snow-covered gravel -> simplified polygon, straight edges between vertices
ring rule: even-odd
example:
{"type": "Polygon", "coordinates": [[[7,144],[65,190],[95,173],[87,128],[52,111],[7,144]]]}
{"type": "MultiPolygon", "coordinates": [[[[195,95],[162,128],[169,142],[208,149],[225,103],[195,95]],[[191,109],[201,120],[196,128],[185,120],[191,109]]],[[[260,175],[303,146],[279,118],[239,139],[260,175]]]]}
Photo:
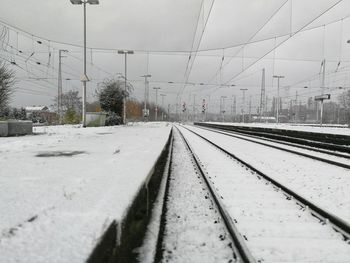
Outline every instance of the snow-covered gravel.
{"type": "Polygon", "coordinates": [[[165,231],[165,235],[163,241],[164,250],[163,257],[163,262],[234,262],[233,258],[232,241],[223,222],[221,222],[221,218],[200,175],[196,173],[193,162],[183,141],[176,130],[174,128],[174,148],[169,189],[169,196],[167,202],[167,209],[165,231]]]}
{"type": "MultiPolygon", "coordinates": [[[[341,157],[335,156],[330,153],[333,153],[329,150],[330,154],[326,153],[323,153],[312,150],[305,149],[298,147],[298,145],[295,146],[283,144],[277,142],[269,141],[264,139],[256,138],[249,136],[239,134],[239,133],[223,131],[220,130],[219,132],[225,134],[230,135],[234,135],[234,137],[236,137],[254,141],[268,145],[275,146],[280,148],[289,150],[302,153],[309,155],[314,156],[328,160],[349,165],[350,167],[350,154],[342,153],[340,153],[346,157],[341,157]]],[[[215,131],[215,129],[207,128],[208,127],[195,126],[205,129],[215,131]]]]}
{"type": "Polygon", "coordinates": [[[252,165],[257,169],[290,188],[304,197],[346,221],[350,223],[350,175],[348,169],[337,167],[332,165],[293,154],[262,145],[206,130],[194,127],[186,126],[190,129],[195,131],[252,165]]]}
{"type": "Polygon", "coordinates": [[[235,126],[256,127],[275,129],[290,130],[301,131],[319,133],[335,134],[344,135],[350,136],[350,129],[346,126],[342,127],[338,127],[326,126],[320,127],[303,125],[291,124],[286,124],[282,123],[278,124],[272,123],[234,123],[226,122],[228,123],[218,122],[210,122],[208,123],[230,125],[235,126]]]}
{"type": "Polygon", "coordinates": [[[120,221],[161,152],[168,138],[171,125],[164,123],[153,123],[145,124],[141,123],[125,127],[81,128],[77,126],[35,127],[37,135],[7,138],[0,138],[0,216],[0,262],[36,262],[84,262],[100,237],[113,220],[120,221]],[[75,156],[57,156],[58,153],[70,154],[76,152],[75,156]]]}
{"type": "Polygon", "coordinates": [[[329,225],[323,225],[307,211],[302,210],[294,200],[287,200],[285,195],[268,184],[243,166],[196,135],[183,128],[180,128],[197,156],[200,160],[219,193],[223,198],[223,202],[233,219],[237,222],[236,226],[242,235],[247,238],[247,245],[255,258],[261,262],[347,262],[350,258],[350,245],[343,241],[342,236],[334,231],[329,225]]]}

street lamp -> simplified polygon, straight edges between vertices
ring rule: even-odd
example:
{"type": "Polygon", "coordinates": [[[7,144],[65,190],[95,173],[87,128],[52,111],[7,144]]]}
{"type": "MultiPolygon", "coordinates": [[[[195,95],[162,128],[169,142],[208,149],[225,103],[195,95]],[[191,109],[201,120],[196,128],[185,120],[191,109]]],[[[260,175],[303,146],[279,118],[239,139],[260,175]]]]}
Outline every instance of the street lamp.
{"type": "Polygon", "coordinates": [[[277,111],[276,118],[277,116],[276,122],[278,125],[279,121],[279,113],[280,101],[279,96],[280,98],[279,94],[280,80],[282,78],[284,78],[284,76],[280,76],[274,75],[273,78],[277,78],[278,79],[278,83],[277,98],[277,111]]]}
{"type": "Polygon", "coordinates": [[[166,94],[160,94],[160,95],[162,98],[162,122],[164,119],[164,97],[166,97],[166,94]]]}
{"type": "Polygon", "coordinates": [[[74,5],[82,5],[83,3],[84,9],[83,7],[84,13],[84,73],[81,79],[81,80],[83,83],[83,94],[82,113],[82,121],[83,127],[86,127],[86,82],[90,80],[89,79],[86,74],[86,4],[97,5],[99,4],[99,0],[84,0],[86,1],[78,0],[70,0],[70,2],[74,5]]]}
{"type": "Polygon", "coordinates": [[[147,106],[148,96],[149,90],[148,92],[149,88],[149,84],[148,79],[149,78],[153,75],[147,74],[142,76],[140,76],[145,78],[145,91],[144,106],[143,115],[146,121],[146,117],[148,117],[147,106]]]}
{"type": "Polygon", "coordinates": [[[242,112],[242,120],[244,124],[245,120],[245,92],[249,89],[245,88],[241,88],[240,90],[243,92],[243,96],[242,101],[243,99],[242,104],[242,110],[241,108],[242,112]]]}
{"type": "Polygon", "coordinates": [[[118,54],[124,54],[125,60],[124,62],[125,66],[125,79],[124,77],[125,82],[124,89],[125,93],[123,97],[123,123],[126,124],[126,96],[127,78],[127,55],[130,54],[134,54],[134,51],[130,50],[118,50],[118,54]]]}
{"type": "Polygon", "coordinates": [[[155,121],[157,121],[158,113],[158,103],[157,105],[158,101],[158,90],[162,88],[159,87],[154,87],[152,88],[156,90],[156,100],[155,115],[155,121]]]}
{"type": "Polygon", "coordinates": [[[220,105],[223,121],[223,122],[225,121],[224,117],[225,111],[225,98],[227,98],[227,96],[221,96],[220,101],[220,105]]]}

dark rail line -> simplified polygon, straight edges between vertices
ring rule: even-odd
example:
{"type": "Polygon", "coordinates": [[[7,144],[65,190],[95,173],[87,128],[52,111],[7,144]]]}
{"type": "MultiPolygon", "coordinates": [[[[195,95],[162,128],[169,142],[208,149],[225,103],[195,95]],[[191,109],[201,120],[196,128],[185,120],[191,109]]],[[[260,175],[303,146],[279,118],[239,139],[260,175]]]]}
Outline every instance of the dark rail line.
{"type": "Polygon", "coordinates": [[[300,205],[306,209],[309,208],[312,215],[313,215],[321,220],[325,223],[329,222],[332,226],[335,231],[340,232],[343,236],[345,240],[350,240],[350,224],[346,222],[340,218],[321,208],[316,205],[282,184],[260,171],[250,164],[239,158],[232,153],[226,150],[199,134],[186,127],[182,126],[184,128],[196,135],[234,159],[238,161],[254,172],[273,184],[275,186],[283,191],[287,196],[292,197],[297,200],[300,205]]]}
{"type": "Polygon", "coordinates": [[[233,221],[229,215],[221,201],[219,196],[214,189],[211,183],[207,177],[197,157],[194,153],[191,147],[186,139],[178,128],[177,128],[181,136],[185,143],[187,148],[193,159],[196,165],[197,170],[198,170],[205,182],[211,194],[218,209],[228,231],[234,241],[234,245],[239,255],[243,262],[256,262],[256,261],[247,247],[243,238],[237,229],[233,221]]]}
{"type": "Polygon", "coordinates": [[[237,133],[253,135],[266,138],[273,139],[284,142],[288,142],[303,145],[307,145],[311,147],[315,147],[321,149],[326,149],[328,150],[342,152],[350,154],[350,136],[342,135],[328,134],[308,132],[289,130],[266,128],[237,126],[216,124],[208,123],[194,123],[195,125],[224,130],[237,132],[237,133]]]}
{"type": "MultiPolygon", "coordinates": [[[[323,158],[308,154],[277,146],[266,143],[260,142],[246,138],[243,138],[239,136],[232,134],[232,133],[236,131],[227,131],[223,132],[222,129],[217,128],[213,128],[209,129],[205,126],[200,125],[197,127],[204,129],[214,132],[222,134],[240,139],[251,142],[269,147],[288,152],[305,157],[319,161],[331,164],[340,167],[348,169],[350,169],[350,165],[343,163],[323,158]],[[226,132],[230,132],[231,134],[225,133],[226,132]]],[[[324,153],[336,156],[345,158],[350,159],[350,157],[348,156],[338,155],[328,152],[322,152],[324,153]]],[[[303,147],[299,147],[301,148],[310,150],[310,149],[303,147]]],[[[248,135],[244,134],[244,136],[253,137],[248,135]]],[[[291,146],[297,147],[299,146],[292,145],[291,146]]],[[[263,138],[259,138],[257,139],[261,139],[263,138]]],[[[280,143],[282,142],[277,142],[280,143]]],[[[321,152],[323,151],[318,151],[321,152]]]]}

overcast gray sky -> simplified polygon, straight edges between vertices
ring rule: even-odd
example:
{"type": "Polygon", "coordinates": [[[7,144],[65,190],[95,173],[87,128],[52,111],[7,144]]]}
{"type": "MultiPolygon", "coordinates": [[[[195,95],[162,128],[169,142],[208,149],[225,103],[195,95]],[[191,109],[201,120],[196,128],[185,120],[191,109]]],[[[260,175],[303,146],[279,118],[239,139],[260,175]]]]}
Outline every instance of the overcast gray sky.
{"type": "MultiPolygon", "coordinates": [[[[117,73],[124,73],[124,61],[122,56],[116,54],[116,49],[128,49],[135,50],[135,54],[128,57],[128,76],[135,88],[133,96],[141,100],[144,95],[143,79],[139,76],[147,73],[152,74],[150,87],[157,86],[161,87],[161,92],[167,95],[166,104],[175,104],[180,91],[179,101],[191,104],[195,96],[197,105],[202,99],[211,97],[212,109],[218,106],[219,97],[224,95],[230,98],[235,94],[240,104],[242,87],[248,88],[247,96],[252,96],[253,104],[258,105],[262,68],[266,68],[266,92],[271,99],[276,93],[276,85],[271,78],[273,74],[285,75],[281,86],[290,86],[281,90],[286,102],[298,91],[301,99],[316,95],[319,91],[320,79],[319,73],[322,59],[326,57],[326,84],[334,95],[338,92],[334,87],[341,86],[349,86],[350,47],[345,41],[350,38],[350,0],[234,0],[100,0],[100,6],[88,6],[88,46],[97,49],[88,49],[88,75],[92,81],[88,84],[89,100],[94,100],[93,94],[95,89],[103,79],[117,76],[117,73]],[[234,85],[235,87],[220,87],[220,83],[234,85]],[[339,61],[342,62],[335,73],[339,61]],[[184,86],[184,81],[190,83],[184,86]],[[307,91],[304,86],[310,87],[307,91]]],[[[18,74],[17,90],[13,102],[15,106],[50,104],[57,91],[57,49],[66,49],[70,52],[63,59],[63,91],[71,89],[81,90],[80,78],[82,74],[82,48],[73,45],[82,45],[82,6],[72,6],[69,0],[1,0],[0,19],[0,34],[3,30],[4,23],[9,24],[6,37],[0,42],[0,58],[16,62],[21,68],[12,66],[18,74]],[[68,43],[60,45],[54,41],[68,43]]],[[[151,90],[150,98],[154,101],[154,95],[151,90]]]]}

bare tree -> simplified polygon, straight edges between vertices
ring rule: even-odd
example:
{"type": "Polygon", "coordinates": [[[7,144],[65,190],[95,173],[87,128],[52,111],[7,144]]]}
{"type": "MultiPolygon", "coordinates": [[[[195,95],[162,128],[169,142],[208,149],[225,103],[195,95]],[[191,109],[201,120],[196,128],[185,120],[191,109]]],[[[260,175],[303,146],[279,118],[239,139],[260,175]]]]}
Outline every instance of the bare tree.
{"type": "Polygon", "coordinates": [[[0,115],[2,115],[6,108],[7,108],[11,98],[11,96],[13,93],[13,88],[12,88],[15,83],[15,79],[14,72],[7,67],[5,63],[0,61],[0,115]]]}
{"type": "Polygon", "coordinates": [[[342,93],[338,96],[338,100],[340,104],[341,107],[344,108],[346,122],[347,122],[350,127],[350,90],[349,90],[342,93]]]}
{"type": "Polygon", "coordinates": [[[340,104],[342,107],[347,109],[350,108],[350,90],[343,92],[338,96],[338,100],[340,104]]]}
{"type": "MultiPolygon", "coordinates": [[[[82,103],[81,99],[83,99],[79,96],[78,91],[73,91],[71,90],[67,92],[62,94],[62,108],[63,112],[65,112],[69,110],[73,110],[76,112],[81,112],[82,107],[82,103]]],[[[57,108],[57,95],[54,100],[55,104],[54,104],[57,108]]]]}

